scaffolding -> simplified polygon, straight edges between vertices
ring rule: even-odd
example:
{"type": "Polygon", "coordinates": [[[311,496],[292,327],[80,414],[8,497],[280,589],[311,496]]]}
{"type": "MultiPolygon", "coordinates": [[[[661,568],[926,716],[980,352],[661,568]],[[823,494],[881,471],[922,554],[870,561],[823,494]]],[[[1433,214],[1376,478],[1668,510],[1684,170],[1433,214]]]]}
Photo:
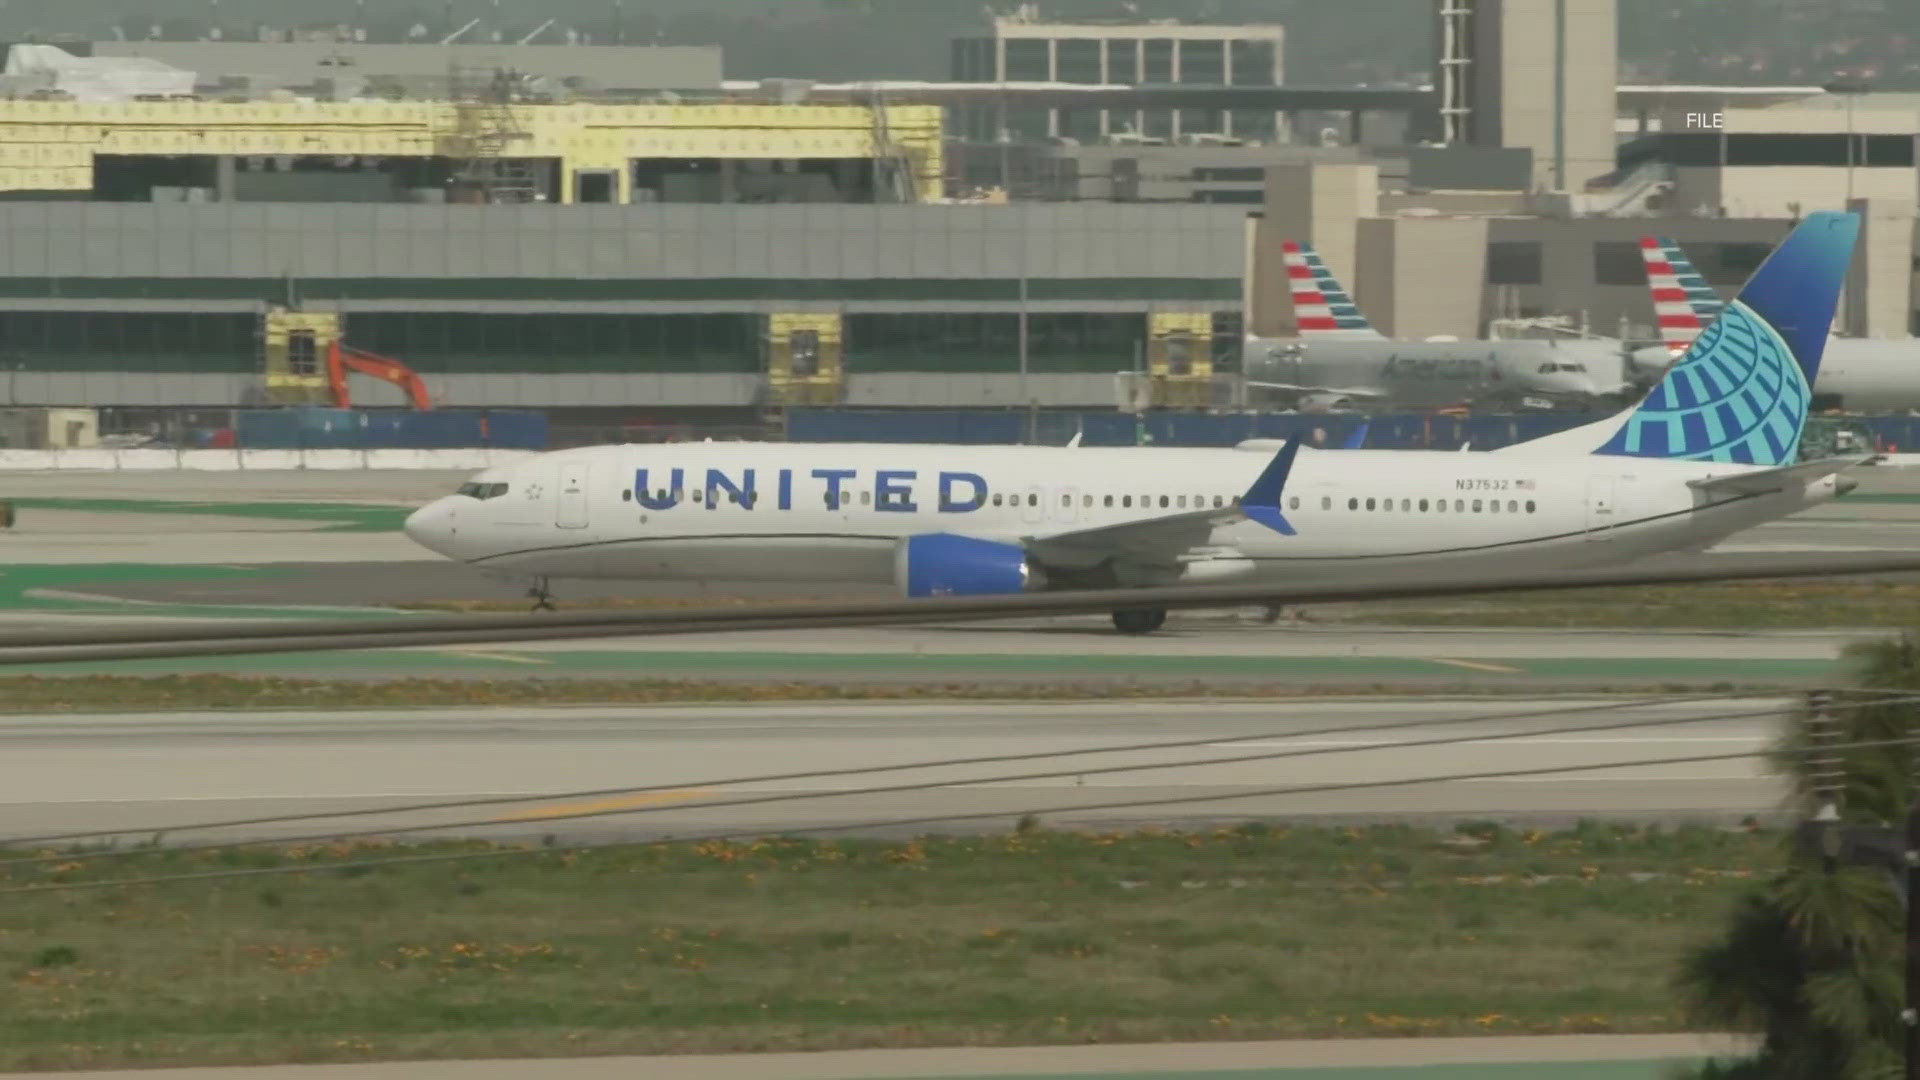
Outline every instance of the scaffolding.
{"type": "Polygon", "coordinates": [[[445,153],[452,162],[452,189],[448,201],[487,203],[532,203],[544,195],[534,162],[525,155],[532,136],[520,126],[516,110],[523,79],[517,72],[497,66],[480,68],[455,66],[449,68],[449,89],[454,122],[445,153]]]}

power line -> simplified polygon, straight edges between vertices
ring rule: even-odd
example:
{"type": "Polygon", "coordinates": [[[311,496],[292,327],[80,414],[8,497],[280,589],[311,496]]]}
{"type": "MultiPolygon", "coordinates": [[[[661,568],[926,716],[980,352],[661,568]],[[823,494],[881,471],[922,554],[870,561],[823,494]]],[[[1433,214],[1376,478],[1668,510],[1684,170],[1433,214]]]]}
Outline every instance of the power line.
{"type": "MultiPolygon", "coordinates": [[[[1768,756],[1777,751],[1759,750],[1519,769],[1501,770],[1371,781],[1356,781],[1233,792],[1035,808],[1017,811],[978,811],[816,826],[806,829],[810,833],[889,829],[983,819],[1033,817],[1058,813],[1142,808],[1254,798],[1360,790],[1373,790],[1443,783],[1492,780],[1617,769],[1736,760],[1768,756]]],[[[502,849],[349,861],[318,865],[246,868],[182,874],[0,888],[1,896],[353,870],[460,862],[538,854],[568,854],[649,846],[673,841],[658,839],[633,839],[546,847],[502,849]]],[[[1826,746],[1826,752],[1913,746],[1920,737],[1909,738],[1852,742],[1826,746]]],[[[720,832],[676,839],[682,843],[750,839],[767,835],[766,829],[720,832]]],[[[1784,750],[1778,752],[1802,755],[1804,751],[1784,750]]]]}
{"type": "MultiPolygon", "coordinates": [[[[675,790],[818,779],[987,764],[1004,764],[1050,758],[1184,748],[1221,742],[1219,735],[1079,749],[1026,752],[698,780],[647,785],[427,802],[399,806],[325,812],[308,812],[211,821],[136,831],[169,834],[251,826],[489,806],[501,806],[565,799],[600,798],[675,790]]],[[[1238,735],[1237,739],[1309,738],[1317,736],[1407,728],[1416,729],[1507,720],[1537,719],[1582,713],[1734,699],[1749,695],[1734,694],[1678,695],[1545,710],[1482,714],[1453,718],[1434,718],[1298,730],[1286,730],[1238,735]]],[[[101,829],[0,840],[0,848],[21,847],[129,834],[137,830],[101,829]]],[[[27,860],[0,860],[2,867],[27,860]]]]}

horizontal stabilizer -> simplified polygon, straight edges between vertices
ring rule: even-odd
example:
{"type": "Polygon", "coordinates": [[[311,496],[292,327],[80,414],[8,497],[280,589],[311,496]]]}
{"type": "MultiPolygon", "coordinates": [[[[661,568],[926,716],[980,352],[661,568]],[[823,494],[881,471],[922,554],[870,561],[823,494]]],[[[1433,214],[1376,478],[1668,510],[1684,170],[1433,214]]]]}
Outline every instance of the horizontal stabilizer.
{"type": "Polygon", "coordinates": [[[1763,470],[1743,472],[1688,481],[1690,487],[1710,494],[1723,495],[1767,494],[1779,491],[1876,460],[1877,455],[1853,455],[1831,457],[1763,470]]]}

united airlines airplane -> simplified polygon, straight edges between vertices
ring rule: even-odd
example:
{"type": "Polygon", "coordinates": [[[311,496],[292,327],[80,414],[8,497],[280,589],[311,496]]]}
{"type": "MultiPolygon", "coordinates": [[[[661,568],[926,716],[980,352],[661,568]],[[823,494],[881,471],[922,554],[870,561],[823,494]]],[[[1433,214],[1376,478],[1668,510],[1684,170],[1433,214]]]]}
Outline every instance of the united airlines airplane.
{"type": "MultiPolygon", "coordinates": [[[[1286,583],[1352,573],[1381,578],[1587,567],[1712,546],[1729,535],[1835,497],[1854,486],[1839,474],[1865,457],[1798,461],[1800,437],[1827,333],[1858,231],[1857,216],[1828,212],[1811,215],[1790,235],[1646,399],[1618,417],[1491,453],[1313,450],[1292,439],[1278,450],[754,443],[605,446],[561,451],[485,472],[409,517],[407,535],[438,553],[503,576],[534,579],[541,598],[551,577],[892,583],[907,597],[1209,582],[1286,583]]],[[[1143,634],[1161,626],[1166,612],[1143,607],[1113,613],[1118,630],[1143,634]]]]}

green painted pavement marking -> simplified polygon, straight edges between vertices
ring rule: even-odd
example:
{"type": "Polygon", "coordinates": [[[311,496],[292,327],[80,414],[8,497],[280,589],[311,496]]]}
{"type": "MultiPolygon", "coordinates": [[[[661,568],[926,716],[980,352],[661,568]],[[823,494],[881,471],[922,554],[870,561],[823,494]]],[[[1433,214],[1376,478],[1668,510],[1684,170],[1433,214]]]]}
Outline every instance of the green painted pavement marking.
{"type": "Polygon", "coordinates": [[[319,605],[259,605],[162,601],[151,602],[105,595],[93,600],[89,596],[125,583],[184,582],[243,577],[256,579],[286,572],[278,568],[237,565],[99,564],[23,564],[0,567],[0,607],[64,614],[94,614],[170,618],[345,618],[385,616],[405,617],[405,613],[382,608],[356,608],[319,605]]]}
{"type": "Polygon", "coordinates": [[[273,502],[223,502],[123,499],[50,498],[31,497],[10,500],[19,508],[110,513],[149,513],[261,518],[265,519],[311,521],[322,526],[314,531],[337,532],[398,532],[412,508],[407,507],[330,503],[273,502]]]}
{"type": "MultiPolygon", "coordinates": [[[[1275,1068],[1165,1072],[1124,1072],[1053,1074],[1017,1074],[1017,1080],[1536,1080],[1668,1080],[1675,1067],[1706,1061],[1703,1057],[1634,1061],[1576,1062],[1536,1062],[1385,1067],[1275,1068]]],[[[1016,1080],[1007,1074],[987,1075],[941,1077],[935,1080],[1016,1080]]]]}

